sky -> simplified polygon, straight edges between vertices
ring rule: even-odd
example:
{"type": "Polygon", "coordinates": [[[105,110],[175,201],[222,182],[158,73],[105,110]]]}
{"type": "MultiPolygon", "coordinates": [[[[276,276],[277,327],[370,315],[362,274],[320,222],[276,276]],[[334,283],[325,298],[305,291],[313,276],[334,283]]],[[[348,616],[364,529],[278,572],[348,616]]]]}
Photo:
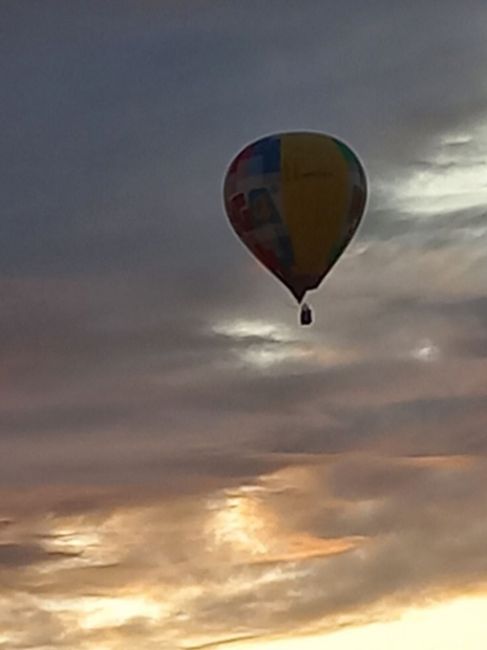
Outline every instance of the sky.
{"type": "Polygon", "coordinates": [[[487,6],[484,0],[400,2],[385,0],[103,0],[0,0],[0,244],[0,650],[298,650],[370,648],[377,650],[483,650],[487,631],[487,293],[487,79],[485,74],[487,6]],[[352,146],[366,167],[370,192],[365,218],[352,244],[318,291],[310,295],[316,318],[313,328],[299,328],[293,297],[247,253],[230,228],[222,206],[222,182],[228,163],[245,144],[267,133],[308,129],[333,134],[352,146]]]}

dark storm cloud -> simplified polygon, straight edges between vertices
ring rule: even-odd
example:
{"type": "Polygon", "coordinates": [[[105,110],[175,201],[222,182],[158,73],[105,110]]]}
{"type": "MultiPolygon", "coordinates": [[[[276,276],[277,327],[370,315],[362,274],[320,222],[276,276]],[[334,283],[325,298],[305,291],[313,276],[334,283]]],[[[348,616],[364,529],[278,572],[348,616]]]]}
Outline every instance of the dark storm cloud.
{"type": "Polygon", "coordinates": [[[8,226],[2,265],[6,273],[57,273],[149,268],[175,280],[183,261],[201,272],[204,268],[231,269],[233,256],[224,251],[234,244],[222,225],[220,186],[225,163],[240,145],[260,131],[274,128],[268,116],[277,101],[280,105],[277,127],[329,126],[372,155],[372,166],[380,151],[391,157],[395,145],[397,164],[407,162],[405,147],[415,152],[449,124],[458,124],[459,104],[475,116],[475,102],[485,102],[487,91],[475,76],[483,40],[480,26],[483,7],[478,3],[444,5],[441,13],[426,6],[415,9],[391,8],[385,3],[356,3],[342,12],[327,4],[291,5],[281,14],[271,42],[267,37],[267,18],[272,16],[277,3],[268,3],[259,22],[261,6],[251,3],[243,9],[202,6],[178,9],[147,4],[89,4],[68,9],[52,5],[5,4],[3,75],[5,80],[2,144],[5,160],[2,197],[8,226]],[[421,115],[421,106],[435,106],[435,123],[421,115]],[[430,28],[435,27],[435,49],[431,45],[430,28]],[[464,32],[469,34],[469,48],[464,47],[464,32]],[[195,224],[203,226],[194,237],[195,224]]]}
{"type": "MultiPolygon", "coordinates": [[[[204,129],[194,127],[194,105],[203,90],[211,96],[212,84],[219,83],[219,74],[208,75],[206,68],[212,50],[206,48],[212,35],[193,27],[194,37],[184,32],[190,25],[188,18],[175,33],[166,9],[141,11],[127,4],[126,11],[92,4],[69,11],[44,5],[28,10],[26,5],[11,10],[10,31],[6,31],[4,65],[8,91],[5,103],[4,124],[14,123],[16,128],[3,130],[6,171],[3,201],[9,222],[7,255],[3,259],[3,268],[9,273],[82,273],[153,265],[155,259],[166,276],[179,273],[181,256],[198,255],[210,241],[207,227],[198,233],[198,247],[191,248],[193,218],[198,218],[208,177],[205,160],[214,155],[204,129]],[[183,49],[178,66],[171,65],[175,45],[183,49]],[[200,61],[203,49],[207,52],[204,67],[200,61]],[[186,192],[191,186],[191,201],[186,192]],[[95,9],[97,20],[91,20],[95,9]]],[[[219,203],[212,209],[219,215],[222,209],[219,203]]]]}
{"type": "MultiPolygon", "coordinates": [[[[378,303],[357,326],[355,339],[368,353],[362,360],[335,367],[313,368],[313,355],[302,365],[256,374],[252,367],[236,362],[234,355],[264,348],[277,349],[283,344],[264,336],[232,337],[211,332],[198,322],[176,323],[170,319],[153,321],[141,310],[128,321],[109,322],[109,308],[122,309],[116,301],[104,306],[102,299],[92,306],[84,293],[85,315],[76,300],[68,302],[69,289],[58,297],[47,294],[42,303],[26,312],[36,317],[14,319],[10,330],[6,317],[3,339],[5,365],[10,375],[0,413],[0,426],[5,450],[3,480],[35,482],[48,472],[52,480],[115,482],[117,475],[131,481],[140,475],[155,481],[162,472],[165,485],[179,484],[177,472],[196,480],[201,467],[205,476],[213,472],[212,459],[235,470],[235,479],[243,476],[231,456],[225,459],[217,449],[230,443],[238,455],[247,449],[248,475],[262,473],[267,463],[258,457],[263,451],[282,452],[330,453],[371,444],[388,433],[415,425],[423,429],[447,423],[457,398],[459,422],[464,409],[476,406],[480,417],[483,406],[482,382],[472,398],[448,396],[429,396],[427,384],[435,374],[435,366],[421,365],[415,360],[374,358],[375,352],[406,317],[415,323],[434,322],[437,336],[445,323],[455,331],[442,353],[458,353],[482,329],[484,306],[481,298],[445,302],[397,298],[378,303]],[[363,406],[368,394],[373,400],[394,385],[403,401],[389,408],[386,397],[374,408],[363,406]],[[193,457],[190,450],[192,443],[212,453],[193,457]],[[223,432],[238,417],[240,424],[231,437],[223,432]],[[178,447],[186,449],[187,461],[178,460],[178,447]],[[89,317],[99,305],[99,326],[89,317]],[[25,454],[32,443],[39,452],[25,454]],[[26,469],[18,473],[11,459],[26,469]],[[416,399],[412,399],[411,390],[416,383],[416,399]]],[[[450,450],[439,430],[422,442],[420,436],[409,440],[409,448],[450,450]]],[[[455,442],[453,452],[460,453],[463,445],[481,445],[481,435],[477,443],[463,438],[455,442]]],[[[348,325],[349,338],[355,327],[348,325]]]]}
{"type": "MultiPolygon", "coordinates": [[[[484,431],[487,421],[486,402],[487,396],[479,385],[479,396],[407,399],[389,404],[381,404],[376,407],[363,407],[356,405],[352,408],[344,406],[337,406],[323,392],[322,407],[323,421],[328,416],[329,420],[318,424],[301,423],[297,420],[260,433],[254,442],[257,448],[271,453],[282,454],[338,454],[355,450],[369,451],[380,447],[386,454],[423,455],[485,454],[487,450],[487,441],[484,431]]],[[[348,393],[353,396],[353,385],[348,393]]]]}
{"type": "Polygon", "coordinates": [[[5,569],[10,569],[26,567],[37,564],[61,560],[71,559],[77,555],[72,553],[50,552],[38,545],[30,544],[5,543],[0,545],[0,565],[5,569]]]}
{"type": "Polygon", "coordinates": [[[456,348],[459,354],[466,357],[479,358],[485,359],[487,356],[487,333],[482,336],[476,337],[469,337],[468,340],[464,340],[457,342],[456,348]]]}

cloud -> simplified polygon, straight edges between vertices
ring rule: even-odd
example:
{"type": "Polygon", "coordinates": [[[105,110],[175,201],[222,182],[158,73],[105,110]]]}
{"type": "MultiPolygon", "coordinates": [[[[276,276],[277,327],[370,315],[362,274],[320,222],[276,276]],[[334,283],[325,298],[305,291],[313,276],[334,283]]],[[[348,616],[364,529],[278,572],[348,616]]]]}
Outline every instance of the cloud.
{"type": "Polygon", "coordinates": [[[218,3],[89,2],[82,5],[4,3],[0,9],[2,102],[2,248],[0,276],[0,543],[2,647],[152,649],[205,646],[237,638],[258,639],[385,618],[407,604],[485,586],[486,317],[485,286],[485,115],[487,88],[479,62],[485,58],[485,3],[478,1],[393,7],[382,0],[346,4],[247,1],[241,8],[218,3]],[[297,329],[295,307],[283,288],[251,259],[225,224],[220,188],[227,163],[246,142],[269,132],[304,128],[332,132],[353,145],[366,165],[371,192],[367,215],[354,243],[313,299],[317,319],[313,330],[297,329]]]}
{"type": "Polygon", "coordinates": [[[40,546],[32,544],[24,544],[6,543],[0,545],[0,564],[4,569],[11,568],[17,568],[26,567],[43,562],[50,562],[73,557],[73,554],[59,553],[51,553],[47,552],[40,546]]]}

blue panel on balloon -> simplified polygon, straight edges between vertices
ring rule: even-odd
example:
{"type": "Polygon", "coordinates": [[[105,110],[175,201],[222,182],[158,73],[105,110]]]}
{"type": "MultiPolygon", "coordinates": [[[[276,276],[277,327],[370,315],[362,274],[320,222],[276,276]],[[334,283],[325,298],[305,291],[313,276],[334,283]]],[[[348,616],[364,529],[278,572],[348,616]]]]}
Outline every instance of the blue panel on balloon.
{"type": "Polygon", "coordinates": [[[258,176],[263,175],[264,171],[263,167],[264,163],[263,157],[252,150],[252,156],[245,161],[245,173],[249,176],[258,176]]]}
{"type": "Polygon", "coordinates": [[[262,157],[262,173],[277,173],[280,169],[280,139],[275,137],[268,137],[254,144],[252,148],[252,155],[262,157]]]}

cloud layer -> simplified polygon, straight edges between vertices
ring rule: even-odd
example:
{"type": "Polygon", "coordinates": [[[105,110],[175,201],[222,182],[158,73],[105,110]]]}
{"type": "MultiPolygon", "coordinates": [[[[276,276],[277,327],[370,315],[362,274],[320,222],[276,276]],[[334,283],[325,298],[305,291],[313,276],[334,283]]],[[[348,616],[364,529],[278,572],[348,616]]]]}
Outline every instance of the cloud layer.
{"type": "Polygon", "coordinates": [[[406,606],[484,588],[487,575],[485,493],[487,346],[485,167],[487,88],[484,72],[486,7],[481,0],[395,7],[384,1],[350,2],[248,2],[239,7],[216,2],[86,2],[75,7],[6,0],[0,9],[2,251],[0,276],[0,650],[137,647],[141,650],[207,647],[237,639],[265,640],[394,616],[406,606]],[[366,165],[371,191],[366,218],[355,241],[313,300],[318,321],[312,330],[299,330],[292,298],[250,258],[224,221],[220,187],[227,163],[239,148],[264,133],[303,128],[331,132],[352,144],[366,165]]]}

